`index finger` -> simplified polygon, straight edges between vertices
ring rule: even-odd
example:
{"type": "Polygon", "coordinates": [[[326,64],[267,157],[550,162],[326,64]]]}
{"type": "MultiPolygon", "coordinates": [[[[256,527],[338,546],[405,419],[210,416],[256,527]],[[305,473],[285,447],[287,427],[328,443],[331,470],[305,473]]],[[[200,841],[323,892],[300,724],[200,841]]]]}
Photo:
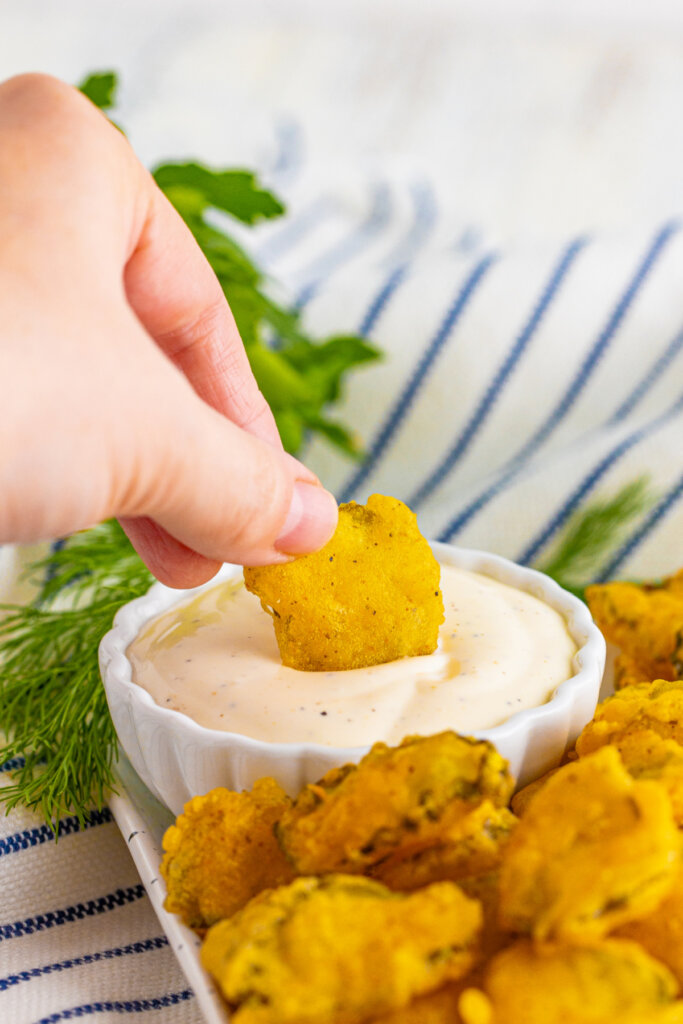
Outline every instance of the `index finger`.
{"type": "Polygon", "coordinates": [[[277,446],[282,447],[273,415],[255,380],[235,321],[217,278],[187,226],[150,176],[145,174],[148,204],[145,218],[124,272],[124,282],[128,300],[147,331],[166,354],[183,373],[203,400],[243,429],[277,446]]]}

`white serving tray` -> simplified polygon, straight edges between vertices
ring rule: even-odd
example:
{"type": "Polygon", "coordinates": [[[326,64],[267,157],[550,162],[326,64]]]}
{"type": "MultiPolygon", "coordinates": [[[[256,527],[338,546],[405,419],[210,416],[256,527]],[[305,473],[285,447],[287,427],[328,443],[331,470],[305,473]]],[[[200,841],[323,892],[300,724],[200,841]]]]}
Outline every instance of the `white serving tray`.
{"type": "Polygon", "coordinates": [[[199,962],[199,950],[202,942],[192,930],[183,925],[179,917],[166,911],[163,906],[166,893],[165,883],[159,871],[162,855],[162,837],[167,827],[173,823],[174,818],[170,811],[155,798],[135,772],[124,752],[120,750],[119,760],[115,767],[115,773],[118,792],[109,794],[108,804],[127,845],[156,914],[194,994],[207,1024],[229,1024],[230,1016],[214,984],[199,962]]]}

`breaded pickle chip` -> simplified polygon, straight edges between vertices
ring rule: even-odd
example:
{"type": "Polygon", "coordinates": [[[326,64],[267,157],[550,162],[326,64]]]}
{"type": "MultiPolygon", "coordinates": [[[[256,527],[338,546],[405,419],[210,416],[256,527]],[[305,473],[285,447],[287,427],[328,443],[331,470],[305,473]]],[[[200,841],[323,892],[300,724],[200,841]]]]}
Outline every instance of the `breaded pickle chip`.
{"type": "Polygon", "coordinates": [[[280,849],[273,832],[273,826],[292,801],[272,778],[263,778],[256,782],[252,791],[239,793],[221,787],[188,801],[175,824],[168,828],[163,838],[164,858],[160,870],[167,884],[166,909],[181,916],[190,927],[203,928],[236,912],[262,889],[289,882],[294,876],[280,849]]]}
{"type": "Polygon", "coordinates": [[[515,816],[506,808],[497,807],[488,799],[449,827],[446,823],[437,836],[426,839],[427,845],[409,846],[400,848],[370,869],[370,874],[394,891],[411,891],[437,881],[448,880],[458,882],[463,879],[491,872],[500,866],[502,850],[517,822],[515,816]]]}
{"type": "Polygon", "coordinates": [[[667,792],[671,801],[674,818],[679,826],[683,825],[683,748],[676,741],[664,738],[651,730],[628,731],[628,732],[610,743],[618,752],[626,769],[636,779],[657,781],[667,792]]]}
{"type": "Polygon", "coordinates": [[[615,659],[613,668],[614,684],[614,689],[618,690],[636,684],[652,681],[655,674],[650,663],[642,664],[632,657],[622,652],[615,659]]]}
{"type": "Polygon", "coordinates": [[[683,825],[683,709],[683,682],[656,681],[651,684],[638,684],[616,694],[598,706],[595,717],[584,729],[577,741],[577,752],[584,756],[606,745],[613,746],[617,750],[626,769],[636,779],[656,780],[665,788],[671,800],[674,817],[679,825],[683,825]]]}
{"type": "Polygon", "coordinates": [[[457,884],[467,896],[480,902],[483,918],[479,947],[480,960],[472,974],[470,974],[471,984],[479,984],[475,978],[481,971],[482,967],[490,958],[517,939],[516,935],[501,924],[499,911],[500,895],[500,869],[487,873],[466,878],[457,884]]]}
{"type": "Polygon", "coordinates": [[[677,577],[660,587],[640,586],[631,583],[619,582],[587,587],[586,599],[594,618],[607,640],[618,645],[630,660],[631,672],[635,664],[645,673],[641,678],[675,680],[683,677],[683,592],[678,588],[677,577]]]}
{"type": "Polygon", "coordinates": [[[461,981],[449,984],[433,992],[415,999],[406,1006],[389,1014],[383,1014],[379,1017],[373,1017],[369,1024],[462,1024],[462,1019],[459,1014],[458,1005],[465,984],[461,981]]]}
{"type": "Polygon", "coordinates": [[[562,767],[534,797],[504,849],[500,880],[500,922],[509,929],[532,934],[537,941],[599,938],[618,925],[651,911],[673,886],[678,861],[679,839],[668,795],[657,782],[635,782],[622,765],[617,751],[607,746],[591,756],[562,767]]]}
{"type": "Polygon", "coordinates": [[[683,1019],[683,1003],[675,1001],[678,985],[668,970],[633,943],[619,940],[610,940],[584,945],[555,945],[540,947],[522,939],[497,955],[487,967],[484,977],[484,991],[469,989],[460,998],[459,1008],[464,1024],[679,1024],[683,1019]]]}
{"type": "Polygon", "coordinates": [[[497,807],[506,806],[514,785],[506,763],[491,744],[448,731],[428,737],[408,737],[396,748],[378,742],[357,766],[350,764],[329,772],[316,784],[307,786],[275,827],[282,849],[299,874],[310,874],[337,871],[362,872],[397,850],[428,846],[446,829],[452,829],[487,798],[497,807]]]}
{"type": "Polygon", "coordinates": [[[323,878],[301,877],[288,886],[262,893],[232,918],[212,926],[201,951],[201,961],[219,985],[234,1015],[234,1024],[352,1024],[406,1005],[412,998],[466,974],[473,961],[481,918],[478,902],[468,899],[453,883],[439,883],[409,895],[392,893],[379,883],[361,877],[332,875],[323,878]]]}
{"type": "Polygon", "coordinates": [[[673,888],[656,909],[646,916],[622,926],[615,934],[621,937],[636,941],[651,955],[666,965],[672,972],[681,986],[683,986],[683,871],[679,871],[673,888]]]}
{"type": "Polygon", "coordinates": [[[244,569],[245,586],[260,598],[262,606],[273,618],[276,636],[283,664],[298,669],[316,671],[354,669],[406,657],[431,654],[437,647],[438,629],[445,616],[440,584],[440,566],[419,531],[415,515],[398,499],[372,494],[365,507],[352,502],[340,506],[337,530],[324,549],[286,564],[244,569]]]}
{"type": "Polygon", "coordinates": [[[657,679],[650,683],[642,683],[624,688],[597,706],[594,717],[583,730],[577,741],[576,748],[579,755],[583,756],[623,735],[628,731],[647,729],[683,745],[683,682],[657,679]]]}
{"type": "Polygon", "coordinates": [[[550,770],[521,789],[514,794],[511,801],[511,808],[515,815],[522,817],[525,813],[532,799],[545,785],[563,766],[558,766],[550,770]]]}

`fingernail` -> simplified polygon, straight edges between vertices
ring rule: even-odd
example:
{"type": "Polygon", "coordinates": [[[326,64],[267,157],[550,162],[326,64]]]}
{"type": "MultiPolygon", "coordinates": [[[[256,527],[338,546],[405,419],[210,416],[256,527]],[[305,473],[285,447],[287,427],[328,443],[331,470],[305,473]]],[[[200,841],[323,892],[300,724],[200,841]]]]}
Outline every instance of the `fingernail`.
{"type": "Polygon", "coordinates": [[[274,546],[279,551],[289,554],[305,554],[319,549],[330,539],[336,527],[338,514],[338,507],[333,495],[321,487],[299,481],[295,481],[290,507],[284,524],[274,546]]]}

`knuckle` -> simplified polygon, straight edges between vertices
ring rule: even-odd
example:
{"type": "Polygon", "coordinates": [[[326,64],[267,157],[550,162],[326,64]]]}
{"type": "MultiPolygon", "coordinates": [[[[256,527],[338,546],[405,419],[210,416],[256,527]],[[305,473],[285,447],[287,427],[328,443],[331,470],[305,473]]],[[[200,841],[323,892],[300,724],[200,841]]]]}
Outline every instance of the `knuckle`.
{"type": "Polygon", "coordinates": [[[2,94],[4,99],[30,105],[42,113],[52,113],[67,106],[72,106],[76,95],[76,90],[53,76],[43,73],[31,72],[17,75],[7,80],[2,87],[2,94]]]}
{"type": "Polygon", "coordinates": [[[168,353],[171,358],[178,359],[199,346],[208,344],[216,337],[218,324],[221,318],[225,315],[226,301],[221,292],[213,301],[203,307],[198,314],[185,320],[168,331],[162,332],[157,335],[157,340],[168,353]]]}

